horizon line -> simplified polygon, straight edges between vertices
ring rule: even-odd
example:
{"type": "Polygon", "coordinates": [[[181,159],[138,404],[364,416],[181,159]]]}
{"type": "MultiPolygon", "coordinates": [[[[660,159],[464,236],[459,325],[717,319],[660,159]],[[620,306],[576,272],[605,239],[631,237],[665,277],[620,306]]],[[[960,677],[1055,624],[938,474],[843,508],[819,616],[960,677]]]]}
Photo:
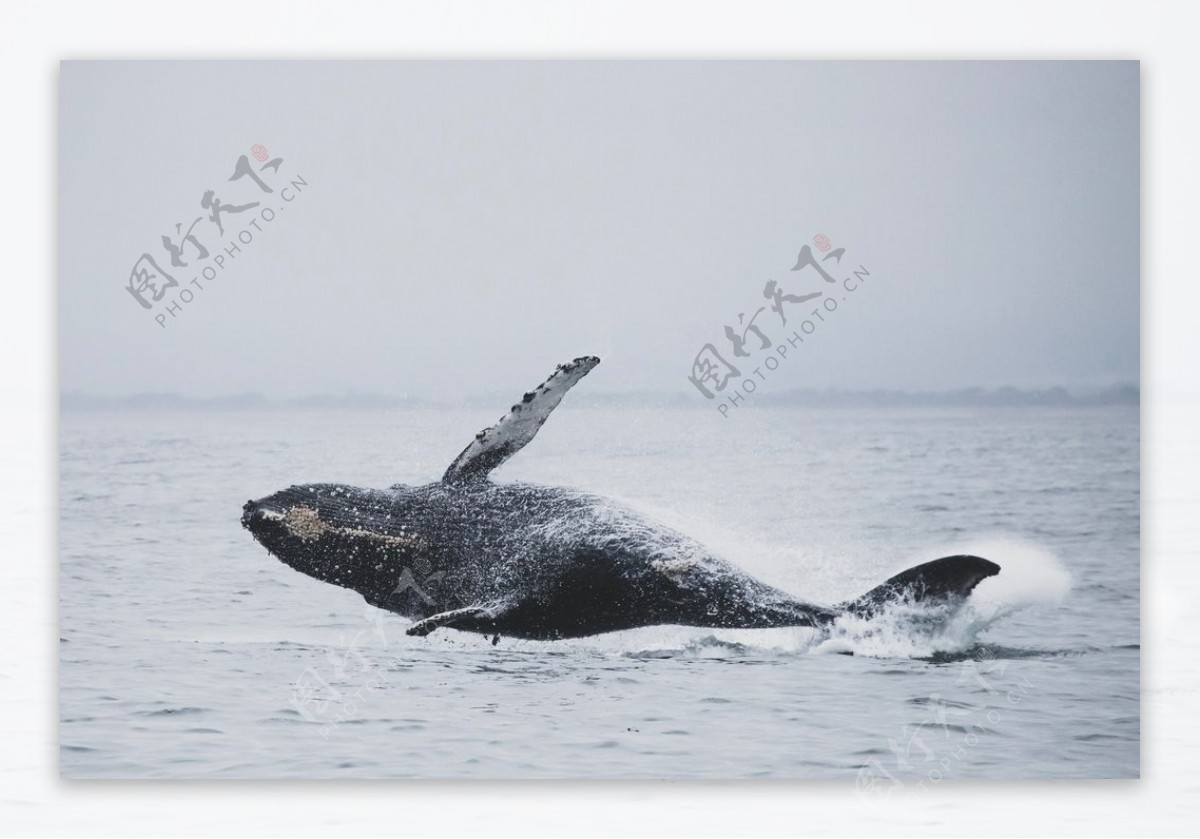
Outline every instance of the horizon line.
{"type": "MultiPolygon", "coordinates": [[[[251,391],[203,397],[164,391],[150,391],[121,395],[108,395],[72,390],[59,392],[59,410],[133,409],[144,410],[197,409],[202,410],[227,410],[300,408],[401,409],[428,408],[484,408],[507,402],[512,397],[499,391],[464,396],[452,399],[351,390],[339,394],[326,393],[297,396],[273,396],[251,391]]],[[[972,386],[938,390],[807,388],[794,388],[756,395],[755,402],[764,406],[851,405],[980,405],[1076,406],[1080,405],[1140,404],[1140,385],[1131,383],[1070,389],[1060,385],[1043,388],[993,387],[972,386]]],[[[623,390],[619,391],[596,391],[578,395],[572,400],[593,407],[635,407],[641,405],[678,408],[707,407],[713,400],[681,391],[623,390]]]]}

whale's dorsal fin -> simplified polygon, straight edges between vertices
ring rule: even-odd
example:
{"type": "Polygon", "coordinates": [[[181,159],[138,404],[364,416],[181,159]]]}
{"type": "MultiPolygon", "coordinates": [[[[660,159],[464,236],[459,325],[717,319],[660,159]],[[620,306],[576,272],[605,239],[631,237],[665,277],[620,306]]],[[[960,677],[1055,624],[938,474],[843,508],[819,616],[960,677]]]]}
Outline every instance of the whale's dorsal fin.
{"type": "Polygon", "coordinates": [[[460,453],[447,470],[442,479],[446,484],[459,484],[485,480],[488,474],[532,440],[551,412],[558,406],[566,392],[597,365],[601,359],[594,356],[584,356],[562,365],[541,385],[524,395],[523,399],[512,407],[511,411],[494,425],[478,433],[473,441],[460,453]]]}

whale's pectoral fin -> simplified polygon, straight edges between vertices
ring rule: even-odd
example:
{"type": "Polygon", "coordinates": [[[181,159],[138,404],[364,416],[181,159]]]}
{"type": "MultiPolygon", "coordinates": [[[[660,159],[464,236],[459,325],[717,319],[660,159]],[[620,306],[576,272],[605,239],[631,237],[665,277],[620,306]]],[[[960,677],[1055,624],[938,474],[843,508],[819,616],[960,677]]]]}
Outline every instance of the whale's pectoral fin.
{"type": "Polygon", "coordinates": [[[424,637],[442,626],[453,626],[480,620],[489,620],[495,617],[494,611],[483,607],[472,606],[452,610],[433,615],[415,623],[406,630],[406,635],[424,637]]]}
{"type": "Polygon", "coordinates": [[[870,618],[888,604],[905,600],[922,603],[947,602],[964,599],[983,579],[1000,573],[1000,566],[986,559],[968,555],[959,555],[933,560],[900,573],[855,600],[840,605],[836,610],[870,618]]]}
{"type": "Polygon", "coordinates": [[[551,412],[558,406],[566,392],[601,361],[595,356],[584,356],[559,366],[551,376],[534,390],[526,393],[520,402],[514,405],[509,413],[492,426],[478,433],[475,438],[456,458],[443,476],[443,483],[458,484],[485,480],[488,474],[532,440],[551,412]]]}

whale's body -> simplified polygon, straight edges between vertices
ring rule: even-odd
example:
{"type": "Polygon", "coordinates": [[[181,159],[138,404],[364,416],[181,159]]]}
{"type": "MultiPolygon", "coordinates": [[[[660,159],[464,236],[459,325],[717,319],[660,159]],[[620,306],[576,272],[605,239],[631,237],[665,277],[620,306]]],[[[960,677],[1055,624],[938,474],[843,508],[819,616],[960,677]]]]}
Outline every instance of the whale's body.
{"type": "Polygon", "coordinates": [[[416,621],[409,634],[424,635],[441,626],[544,641],[661,624],[732,628],[795,626],[825,627],[845,612],[868,615],[881,605],[898,598],[958,603],[983,579],[1000,571],[998,565],[977,557],[947,557],[909,570],[851,602],[828,607],[809,603],[755,579],[692,539],[612,501],[572,489],[491,482],[487,474],[526,444],[569,389],[599,361],[583,357],[563,366],[490,429],[481,432],[448,469],[442,481],[424,486],[372,490],[328,483],[294,486],[244,506],[242,522],[269,551],[288,565],[319,580],[356,590],[371,604],[416,621]]]}

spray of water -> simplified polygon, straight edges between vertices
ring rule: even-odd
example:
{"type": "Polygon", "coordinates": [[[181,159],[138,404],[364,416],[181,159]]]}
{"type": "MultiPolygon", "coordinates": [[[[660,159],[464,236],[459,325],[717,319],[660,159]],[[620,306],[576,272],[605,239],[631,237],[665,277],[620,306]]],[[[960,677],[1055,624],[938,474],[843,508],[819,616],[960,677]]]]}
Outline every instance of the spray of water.
{"type": "Polygon", "coordinates": [[[981,582],[962,604],[929,606],[901,600],[869,619],[846,616],[837,621],[826,639],[818,639],[811,650],[816,653],[848,653],[878,657],[928,658],[940,654],[962,653],[980,644],[980,634],[1013,613],[1025,608],[1055,605],[1065,597],[1071,586],[1070,574],[1056,556],[1031,542],[1005,538],[949,546],[937,555],[970,554],[990,558],[1001,566],[1001,573],[981,582]]]}

